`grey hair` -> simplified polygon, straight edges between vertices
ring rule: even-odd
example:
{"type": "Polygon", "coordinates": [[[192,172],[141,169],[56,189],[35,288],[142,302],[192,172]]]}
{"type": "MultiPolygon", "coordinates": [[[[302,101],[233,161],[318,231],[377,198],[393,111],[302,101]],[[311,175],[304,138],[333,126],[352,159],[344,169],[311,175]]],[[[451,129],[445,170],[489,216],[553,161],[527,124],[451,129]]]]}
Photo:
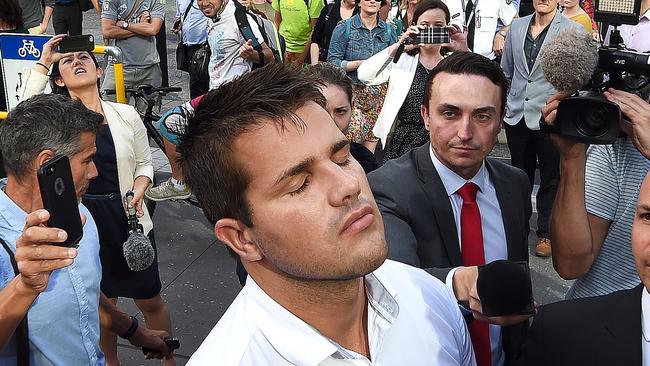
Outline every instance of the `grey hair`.
{"type": "Polygon", "coordinates": [[[34,96],[22,102],[11,111],[7,119],[0,124],[0,151],[2,152],[4,167],[7,173],[13,175],[19,179],[25,177],[33,160],[41,151],[49,149],[56,154],[64,155],[70,158],[81,151],[80,134],[86,132],[97,134],[100,126],[104,119],[103,115],[87,109],[81,102],[62,95],[50,94],[34,96]]]}

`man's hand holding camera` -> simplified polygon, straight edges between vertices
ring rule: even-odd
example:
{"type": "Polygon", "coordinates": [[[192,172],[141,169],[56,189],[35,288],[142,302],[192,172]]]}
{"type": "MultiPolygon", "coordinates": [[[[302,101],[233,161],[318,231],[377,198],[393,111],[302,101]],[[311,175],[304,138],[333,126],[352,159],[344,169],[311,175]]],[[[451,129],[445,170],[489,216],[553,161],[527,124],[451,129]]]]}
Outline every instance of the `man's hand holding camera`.
{"type": "Polygon", "coordinates": [[[618,105],[625,118],[621,123],[621,129],[631,137],[634,145],[645,158],[650,159],[650,104],[638,96],[634,94],[610,88],[602,94],[610,101],[618,105]]]}

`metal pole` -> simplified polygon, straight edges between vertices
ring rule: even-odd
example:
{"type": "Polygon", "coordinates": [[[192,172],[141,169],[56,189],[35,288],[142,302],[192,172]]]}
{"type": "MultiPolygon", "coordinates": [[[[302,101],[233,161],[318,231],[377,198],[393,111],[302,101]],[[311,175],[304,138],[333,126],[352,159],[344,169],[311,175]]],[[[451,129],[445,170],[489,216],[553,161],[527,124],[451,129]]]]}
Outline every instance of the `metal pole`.
{"type": "Polygon", "coordinates": [[[104,54],[107,56],[112,57],[113,61],[114,72],[116,93],[116,99],[118,103],[125,103],[127,102],[125,90],[124,78],[123,63],[122,65],[123,59],[122,52],[120,48],[115,46],[108,46],[96,45],[92,53],[100,54],[104,54]]]}

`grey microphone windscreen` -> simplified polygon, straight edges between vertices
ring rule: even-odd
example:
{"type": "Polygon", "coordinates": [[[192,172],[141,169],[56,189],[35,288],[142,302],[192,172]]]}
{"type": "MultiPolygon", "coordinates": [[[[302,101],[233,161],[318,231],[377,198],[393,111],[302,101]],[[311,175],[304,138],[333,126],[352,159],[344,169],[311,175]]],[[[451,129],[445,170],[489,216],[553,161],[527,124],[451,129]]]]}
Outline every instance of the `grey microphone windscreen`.
{"type": "Polygon", "coordinates": [[[579,90],[584,86],[588,84],[594,73],[598,64],[598,56],[596,44],[594,42],[591,35],[581,27],[579,28],[570,28],[561,30],[554,38],[546,42],[540,53],[541,58],[540,63],[545,77],[556,90],[562,92],[573,93],[579,90]]]}
{"type": "Polygon", "coordinates": [[[126,241],[123,245],[123,253],[129,268],[133,271],[141,271],[147,269],[153,262],[155,258],[155,253],[150,241],[145,235],[138,231],[135,231],[130,233],[126,241]]]}

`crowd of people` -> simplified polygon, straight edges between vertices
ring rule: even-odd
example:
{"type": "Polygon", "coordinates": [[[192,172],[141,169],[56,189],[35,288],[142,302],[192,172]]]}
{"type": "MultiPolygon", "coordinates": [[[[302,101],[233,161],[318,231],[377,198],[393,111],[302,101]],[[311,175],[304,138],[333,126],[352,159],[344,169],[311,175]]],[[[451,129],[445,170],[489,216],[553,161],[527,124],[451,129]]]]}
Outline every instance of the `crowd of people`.
{"type": "MultiPolygon", "coordinates": [[[[60,52],[59,43],[77,30],[86,7],[100,12],[104,42],[122,49],[126,87],[162,84],[156,37],[164,28],[165,0],[51,0],[35,7],[18,0],[0,0],[0,31],[43,33],[53,12],[55,33],[43,47],[33,69],[25,74],[21,101],[0,124],[0,148],[5,176],[0,195],[0,365],[119,365],[118,335],[165,365],[174,365],[171,314],[162,296],[152,216],[144,202],[195,197],[217,236],[237,262],[241,290],[187,365],[642,365],[650,363],[650,207],[650,93],[608,88],[601,95],[621,112],[620,137],[612,144],[586,144],[557,133],[558,109],[569,94],[555,89],[544,73],[540,60],[547,44],[568,30],[584,33],[595,48],[610,40],[613,27],[595,23],[590,0],[408,0],[398,3],[374,0],[273,0],[264,12],[258,0],[178,0],[171,32],[179,34],[178,68],[189,72],[190,100],[164,113],[156,126],[163,138],[173,176],[156,186],[148,135],[136,106],[109,101],[116,84],[111,59],[101,66],[91,51],[60,52]],[[482,275],[490,263],[528,263],[532,212],[536,212],[534,255],[552,258],[553,269],[563,278],[575,280],[563,301],[538,307],[530,297],[530,308],[496,311],[493,299],[502,296],[510,278],[489,284],[482,275]],[[74,247],[59,246],[70,234],[51,226],[39,185],[39,167],[61,156],[68,158],[83,229],[83,239],[74,247]],[[128,211],[133,211],[154,254],[153,263],[142,271],[131,268],[122,245],[133,233],[128,211]],[[132,299],[144,315],[145,325],[116,307],[118,297],[132,299]],[[511,162],[488,157],[504,129],[511,162]],[[538,175],[539,187],[530,201],[538,175]]],[[[638,25],[618,26],[627,48],[650,54],[650,0],[642,0],[638,25]]]]}

